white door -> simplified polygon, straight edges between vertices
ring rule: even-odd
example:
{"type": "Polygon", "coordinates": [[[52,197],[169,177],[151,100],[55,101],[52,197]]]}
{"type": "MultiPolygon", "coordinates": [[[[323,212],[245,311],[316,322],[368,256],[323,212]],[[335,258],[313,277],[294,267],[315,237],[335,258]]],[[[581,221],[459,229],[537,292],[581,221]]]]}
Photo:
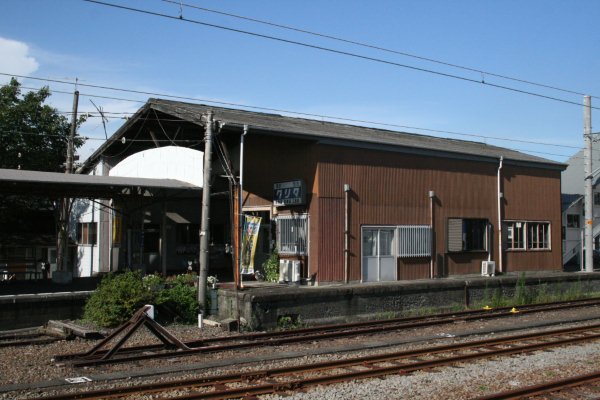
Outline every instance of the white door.
{"type": "Polygon", "coordinates": [[[50,271],[52,271],[52,272],[57,270],[57,248],[55,247],[49,247],[48,250],[47,256],[47,260],[50,265],[50,271]]]}
{"type": "Polygon", "coordinates": [[[362,282],[387,281],[393,281],[397,279],[396,258],[394,254],[394,234],[395,230],[391,228],[363,228],[362,233],[362,282]]]}

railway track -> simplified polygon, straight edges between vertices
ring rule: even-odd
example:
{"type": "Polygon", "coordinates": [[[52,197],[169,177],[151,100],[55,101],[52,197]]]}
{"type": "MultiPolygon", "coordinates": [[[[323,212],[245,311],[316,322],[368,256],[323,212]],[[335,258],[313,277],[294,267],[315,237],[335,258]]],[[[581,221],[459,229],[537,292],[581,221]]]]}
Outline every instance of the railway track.
{"type": "Polygon", "coordinates": [[[427,370],[485,359],[531,353],[556,347],[573,345],[600,340],[600,323],[592,326],[552,330],[540,333],[530,333],[462,343],[437,346],[413,350],[388,353],[279,368],[261,368],[248,372],[227,374],[142,385],[100,390],[73,392],[39,398],[49,400],[126,398],[135,398],[150,394],[155,398],[202,399],[223,399],[248,397],[272,393],[288,393],[319,385],[324,385],[396,374],[407,374],[421,370],[427,370]]]}
{"type": "Polygon", "coordinates": [[[493,318],[514,317],[516,312],[520,315],[531,313],[555,311],[580,307],[590,307],[600,305],[600,299],[587,299],[572,301],[548,303],[524,306],[517,311],[510,307],[506,307],[489,310],[472,310],[441,314],[432,316],[400,318],[372,321],[366,321],[343,324],[322,326],[285,331],[243,334],[239,335],[218,337],[186,342],[179,348],[174,350],[169,344],[123,347],[117,351],[108,349],[96,349],[92,352],[56,355],[52,359],[58,363],[66,362],[75,367],[84,367],[141,361],[152,359],[180,357],[206,353],[220,352],[266,346],[276,346],[294,343],[309,342],[337,338],[381,333],[385,332],[426,327],[464,321],[480,320],[493,318]]]}
{"type": "Polygon", "coordinates": [[[1,332],[0,335],[0,347],[13,347],[33,345],[40,345],[52,343],[61,340],[65,340],[65,335],[61,335],[54,332],[49,332],[41,328],[35,328],[31,329],[25,329],[1,332]]]}
{"type": "Polygon", "coordinates": [[[563,399],[568,399],[599,398],[598,393],[600,393],[600,371],[595,371],[588,374],[579,375],[563,379],[543,383],[513,390],[497,393],[477,398],[476,400],[492,400],[533,399],[546,399],[550,398],[563,399]]]}

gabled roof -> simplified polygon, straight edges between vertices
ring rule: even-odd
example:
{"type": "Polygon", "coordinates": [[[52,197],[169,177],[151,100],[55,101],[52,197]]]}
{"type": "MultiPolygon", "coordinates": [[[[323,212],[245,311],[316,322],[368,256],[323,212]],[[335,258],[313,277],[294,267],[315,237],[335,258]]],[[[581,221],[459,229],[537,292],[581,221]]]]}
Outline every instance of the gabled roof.
{"type": "Polygon", "coordinates": [[[577,203],[577,202],[582,201],[584,196],[579,194],[561,194],[561,212],[563,212],[570,208],[577,203]]]}
{"type": "MultiPolygon", "coordinates": [[[[563,170],[567,165],[542,158],[500,147],[488,145],[484,143],[444,138],[359,126],[265,113],[158,99],[149,99],[147,103],[121,128],[85,162],[83,170],[90,165],[95,164],[102,154],[112,146],[119,145],[118,141],[132,128],[134,123],[152,110],[174,117],[192,124],[202,126],[202,116],[212,110],[214,119],[227,127],[236,127],[241,130],[244,125],[248,125],[251,132],[257,132],[280,136],[291,136],[317,140],[322,143],[339,144],[355,147],[368,148],[377,148],[390,151],[403,151],[441,157],[464,158],[495,162],[502,156],[505,162],[523,164],[530,166],[563,170]]],[[[198,132],[199,138],[202,132],[198,132]]]]}

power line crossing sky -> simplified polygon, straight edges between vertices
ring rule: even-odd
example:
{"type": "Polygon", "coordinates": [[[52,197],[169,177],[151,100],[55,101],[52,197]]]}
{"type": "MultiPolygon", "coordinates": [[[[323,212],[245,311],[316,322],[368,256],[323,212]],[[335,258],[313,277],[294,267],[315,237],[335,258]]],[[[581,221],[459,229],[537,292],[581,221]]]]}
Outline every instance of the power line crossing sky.
{"type": "MultiPolygon", "coordinates": [[[[105,1],[130,10],[79,0],[51,2],[40,0],[8,0],[0,5],[0,73],[53,79],[53,82],[20,78],[25,87],[38,87],[47,83],[53,91],[52,104],[62,111],[70,110],[72,85],[56,81],[73,82],[136,91],[124,93],[97,87],[85,89],[92,96],[81,99],[80,111],[97,111],[90,99],[109,113],[128,114],[141,105],[127,100],[145,101],[150,93],[304,113],[310,115],[342,117],[360,125],[387,124],[384,128],[490,143],[565,162],[582,145],[583,117],[582,94],[600,94],[600,84],[597,78],[600,4],[594,1],[511,1],[495,2],[467,1],[384,1],[369,3],[354,1],[259,2],[233,1],[218,3],[208,1],[116,0],[105,1]]],[[[91,138],[104,138],[101,118],[90,118],[80,133],[91,138]]],[[[81,151],[83,159],[102,142],[92,139],[81,151]]],[[[123,121],[112,117],[108,125],[109,135],[123,121]]],[[[592,98],[592,107],[600,107],[600,100],[592,98]]],[[[6,82],[8,75],[0,75],[0,82],[6,82]]]]}

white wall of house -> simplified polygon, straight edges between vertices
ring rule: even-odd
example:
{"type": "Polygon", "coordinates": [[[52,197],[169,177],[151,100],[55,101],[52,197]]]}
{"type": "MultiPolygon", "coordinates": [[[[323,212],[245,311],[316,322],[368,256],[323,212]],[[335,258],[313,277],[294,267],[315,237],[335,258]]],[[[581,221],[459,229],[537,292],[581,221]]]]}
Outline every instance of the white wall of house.
{"type": "MultiPolygon", "coordinates": [[[[76,262],[74,276],[79,277],[87,277],[92,276],[99,272],[99,241],[98,229],[100,218],[100,208],[98,204],[86,199],[79,199],[74,202],[72,213],[72,221],[74,222],[71,227],[72,236],[77,241],[76,262]]],[[[99,164],[90,173],[90,175],[99,175],[103,165],[99,164]]]]}
{"type": "Polygon", "coordinates": [[[567,263],[575,257],[577,262],[580,262],[581,243],[581,236],[584,219],[584,215],[583,199],[579,198],[578,200],[572,203],[570,207],[565,210],[562,215],[562,226],[564,227],[563,248],[563,264],[567,263]]]}
{"type": "Polygon", "coordinates": [[[203,179],[203,153],[199,151],[182,147],[169,146],[147,150],[135,154],[125,159],[113,167],[108,174],[112,176],[164,179],[173,179],[194,184],[194,185],[202,187],[203,179]]]}
{"type": "MultiPolygon", "coordinates": [[[[169,146],[144,151],[131,155],[108,170],[108,175],[124,177],[165,179],[174,179],[202,186],[203,178],[203,152],[187,148],[169,146]]],[[[96,245],[78,243],[77,252],[78,256],[75,274],[82,277],[93,276],[101,271],[100,263],[109,264],[115,268],[120,248],[113,248],[112,240],[113,212],[109,209],[103,208],[99,204],[85,200],[79,200],[76,207],[77,222],[82,225],[95,223],[97,228],[96,245]],[[100,224],[101,213],[108,215],[108,223],[100,224]],[[101,250],[104,254],[108,254],[108,260],[101,260],[101,250]]],[[[164,220],[169,228],[168,223],[174,223],[171,219],[184,219],[176,211],[168,212],[165,219],[161,214],[168,210],[155,206],[148,210],[148,215],[154,223],[162,224],[164,220]]],[[[90,174],[100,175],[108,169],[100,162],[90,174]]],[[[183,208],[180,214],[185,215],[190,214],[189,206],[185,202],[178,205],[183,208]]],[[[152,254],[144,256],[150,260],[141,260],[145,264],[151,264],[152,254]]],[[[169,235],[175,236],[174,230],[169,235]]],[[[192,216],[196,212],[191,212],[192,216]]],[[[194,217],[189,219],[198,219],[194,217]]],[[[125,246],[124,242],[121,246],[125,246]]]]}
{"type": "MultiPolygon", "coordinates": [[[[583,196],[571,203],[570,207],[563,211],[562,216],[562,225],[564,229],[563,246],[563,264],[567,263],[575,256],[580,257],[582,240],[582,232],[584,228],[585,221],[584,208],[584,201],[583,196]]],[[[593,242],[594,250],[600,250],[600,186],[593,187],[593,197],[594,201],[593,208],[593,242]]]]}

